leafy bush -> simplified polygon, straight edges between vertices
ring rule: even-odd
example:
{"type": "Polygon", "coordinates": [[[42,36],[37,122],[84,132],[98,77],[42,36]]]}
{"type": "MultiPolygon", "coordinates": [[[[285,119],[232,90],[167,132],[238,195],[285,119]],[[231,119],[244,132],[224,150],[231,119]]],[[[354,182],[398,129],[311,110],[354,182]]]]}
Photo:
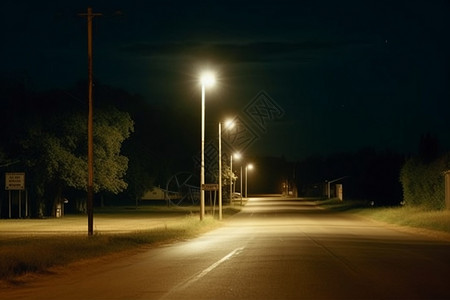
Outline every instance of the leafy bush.
{"type": "Polygon", "coordinates": [[[445,192],[444,171],[450,169],[450,152],[445,155],[429,163],[426,163],[417,158],[412,158],[407,161],[401,170],[400,176],[400,180],[403,190],[403,199],[406,206],[420,206],[426,209],[443,209],[445,206],[445,192]]]}

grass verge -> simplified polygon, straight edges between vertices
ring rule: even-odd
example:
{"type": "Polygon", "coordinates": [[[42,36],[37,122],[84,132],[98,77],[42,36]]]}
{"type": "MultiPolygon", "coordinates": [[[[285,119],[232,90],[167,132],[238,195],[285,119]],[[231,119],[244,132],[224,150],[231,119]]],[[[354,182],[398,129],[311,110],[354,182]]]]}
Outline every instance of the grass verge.
{"type": "MultiPolygon", "coordinates": [[[[51,267],[63,266],[78,261],[95,258],[118,252],[135,249],[139,247],[187,239],[221,226],[221,222],[211,216],[207,216],[200,222],[198,215],[191,214],[188,209],[186,214],[181,216],[174,222],[159,224],[149,229],[121,232],[97,232],[92,236],[75,232],[54,233],[46,234],[24,234],[4,235],[0,239],[0,280],[9,283],[13,283],[21,276],[32,273],[46,273],[51,267]]],[[[124,213],[111,211],[106,213],[111,217],[116,214],[127,220],[131,219],[137,215],[146,216],[142,211],[124,213]]],[[[234,214],[239,210],[232,209],[224,209],[224,217],[234,214]]],[[[171,213],[164,209],[156,213],[165,216],[171,213]]],[[[39,222],[54,221],[52,220],[35,220],[39,222]]],[[[153,209],[150,214],[155,215],[153,209]]],[[[101,212],[98,217],[101,221],[101,212]]],[[[60,220],[64,222],[64,218],[60,220]]]]}
{"type": "Polygon", "coordinates": [[[420,208],[421,207],[394,207],[390,208],[375,208],[357,209],[350,211],[362,216],[370,218],[382,222],[404,226],[427,229],[444,232],[450,234],[450,211],[432,211],[420,208]]]}
{"type": "Polygon", "coordinates": [[[352,213],[359,216],[382,222],[396,225],[430,230],[442,232],[450,234],[450,210],[431,210],[421,207],[411,207],[407,206],[397,207],[369,207],[367,201],[341,201],[335,198],[330,199],[316,201],[316,204],[324,208],[334,211],[340,211],[352,213]]]}

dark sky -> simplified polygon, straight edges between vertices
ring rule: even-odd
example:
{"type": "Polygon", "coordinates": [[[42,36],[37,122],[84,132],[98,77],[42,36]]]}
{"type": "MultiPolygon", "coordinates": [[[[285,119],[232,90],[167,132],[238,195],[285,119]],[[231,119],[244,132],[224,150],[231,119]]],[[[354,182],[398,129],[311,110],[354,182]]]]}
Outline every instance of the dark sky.
{"type": "Polygon", "coordinates": [[[18,79],[25,78],[33,88],[43,90],[58,87],[68,87],[87,77],[86,20],[76,14],[86,12],[88,5],[103,16],[94,18],[94,77],[103,83],[143,95],[149,102],[180,109],[193,116],[192,121],[200,123],[200,89],[198,78],[202,69],[209,68],[217,74],[217,86],[206,91],[207,139],[213,137],[219,120],[227,117],[238,117],[248,129],[246,149],[249,153],[279,156],[284,155],[289,159],[300,159],[315,153],[327,154],[342,151],[354,151],[367,146],[404,152],[415,152],[421,134],[429,132],[437,136],[444,150],[450,150],[450,1],[444,1],[208,1],[7,1],[1,3],[2,48],[2,75],[18,79]],[[252,119],[252,113],[261,112],[263,102],[274,110],[264,112],[264,119],[252,119]]]}

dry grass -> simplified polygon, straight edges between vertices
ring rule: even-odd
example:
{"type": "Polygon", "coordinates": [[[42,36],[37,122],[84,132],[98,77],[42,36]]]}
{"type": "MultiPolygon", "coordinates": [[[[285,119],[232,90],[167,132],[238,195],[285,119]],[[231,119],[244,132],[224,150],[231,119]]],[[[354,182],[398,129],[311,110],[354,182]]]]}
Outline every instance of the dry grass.
{"type": "MultiPolygon", "coordinates": [[[[94,216],[95,232],[93,236],[87,236],[87,216],[68,216],[58,219],[0,220],[0,280],[13,281],[16,277],[29,273],[35,273],[44,272],[52,267],[65,265],[82,259],[98,257],[117,252],[133,249],[141,246],[174,241],[192,237],[220,226],[220,222],[210,215],[206,216],[201,223],[195,208],[183,207],[139,207],[138,209],[112,208],[96,212],[94,216]]],[[[224,208],[224,217],[234,214],[237,210],[230,208],[224,208]]]]}

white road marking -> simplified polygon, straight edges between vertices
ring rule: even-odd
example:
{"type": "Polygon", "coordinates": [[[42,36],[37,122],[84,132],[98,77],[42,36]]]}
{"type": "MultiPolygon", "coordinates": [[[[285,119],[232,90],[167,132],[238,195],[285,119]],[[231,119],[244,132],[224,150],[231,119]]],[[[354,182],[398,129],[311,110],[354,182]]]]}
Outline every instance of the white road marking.
{"type": "Polygon", "coordinates": [[[210,272],[226,261],[239,254],[245,247],[240,247],[235,249],[219,260],[190,279],[172,289],[170,292],[160,299],[163,299],[167,297],[174,292],[178,290],[183,289],[187,287],[205,276],[210,272]]]}
{"type": "Polygon", "coordinates": [[[232,251],[227,255],[209,267],[204,270],[196,276],[187,282],[187,284],[190,284],[200,279],[224,262],[228,260],[232,257],[239,254],[244,248],[245,247],[239,247],[241,248],[237,248],[232,251]]]}

